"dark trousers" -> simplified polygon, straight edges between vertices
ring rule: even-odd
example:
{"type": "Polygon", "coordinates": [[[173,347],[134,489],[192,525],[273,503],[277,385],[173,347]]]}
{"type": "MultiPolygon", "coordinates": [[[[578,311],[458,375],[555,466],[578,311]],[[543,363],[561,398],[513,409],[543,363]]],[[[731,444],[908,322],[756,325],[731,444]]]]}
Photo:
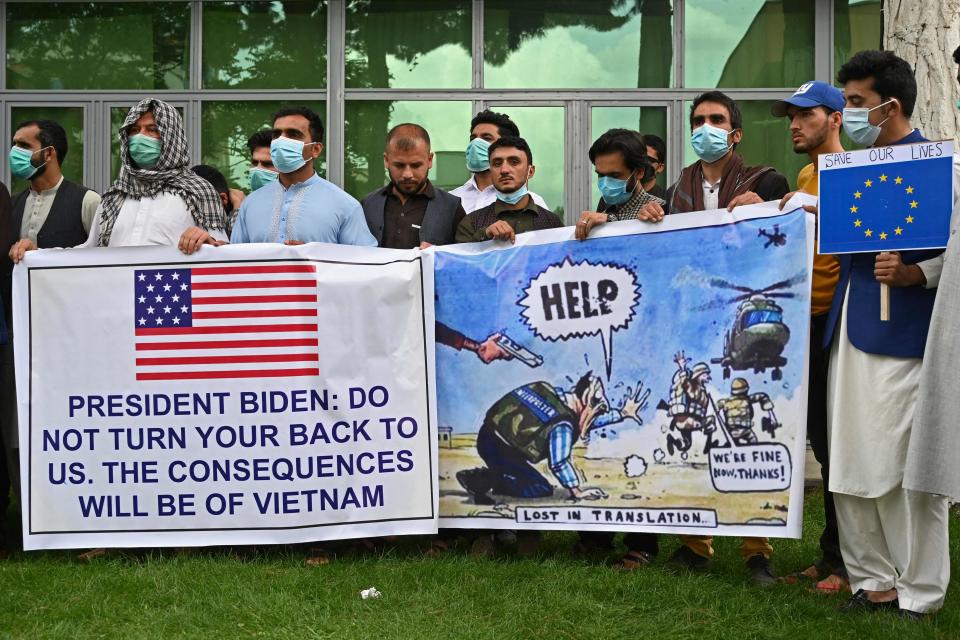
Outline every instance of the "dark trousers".
{"type": "Polygon", "coordinates": [[[545,497],[553,495],[553,488],[549,481],[536,469],[518,449],[507,442],[495,431],[492,425],[484,423],[477,437],[477,451],[491,473],[492,493],[516,497],[533,498],[545,497]]]}
{"type": "Polygon", "coordinates": [[[836,512],[833,495],[829,490],[829,460],[827,426],[827,384],[829,365],[829,349],[822,346],[828,313],[811,318],[809,370],[808,385],[807,433],[814,455],[820,465],[823,485],[825,526],[819,541],[824,561],[832,572],[842,571],[844,566],[840,548],[836,512]]]}
{"type": "MultiPolygon", "coordinates": [[[[659,551],[658,535],[654,533],[640,532],[629,532],[624,535],[623,541],[629,551],[642,552],[647,553],[654,557],[658,555],[659,551]]],[[[592,531],[581,531],[577,533],[584,546],[601,550],[613,547],[616,532],[592,531]]]]}

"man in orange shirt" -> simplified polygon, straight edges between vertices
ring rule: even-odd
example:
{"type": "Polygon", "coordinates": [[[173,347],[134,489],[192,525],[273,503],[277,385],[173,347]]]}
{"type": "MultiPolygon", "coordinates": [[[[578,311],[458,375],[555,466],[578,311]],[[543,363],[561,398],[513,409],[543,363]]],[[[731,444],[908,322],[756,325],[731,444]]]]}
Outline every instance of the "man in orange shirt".
{"type": "MultiPolygon", "coordinates": [[[[807,434],[816,459],[820,463],[824,490],[825,527],[820,539],[822,558],[802,571],[785,577],[786,582],[808,581],[817,583],[817,589],[824,592],[838,592],[850,589],[841,554],[833,495],[829,491],[829,460],[827,439],[826,388],[827,384],[829,351],[822,346],[827,317],[839,275],[839,263],[834,257],[817,253],[814,258],[811,298],[811,317],[807,421],[807,434]]],[[[789,98],[775,102],[772,108],[773,116],[788,118],[794,152],[808,154],[811,161],[800,172],[797,179],[797,190],[818,196],[817,158],[818,154],[844,152],[840,139],[844,96],[840,90],[825,82],[813,81],[804,84],[789,98]]],[[[792,196],[791,192],[781,200],[781,209],[792,196]]]]}

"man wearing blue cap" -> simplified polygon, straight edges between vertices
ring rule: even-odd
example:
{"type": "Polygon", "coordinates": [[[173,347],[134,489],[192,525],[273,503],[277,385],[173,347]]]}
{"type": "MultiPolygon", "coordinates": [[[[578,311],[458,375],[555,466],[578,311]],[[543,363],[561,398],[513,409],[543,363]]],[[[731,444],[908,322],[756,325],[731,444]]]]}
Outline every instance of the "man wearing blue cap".
{"type": "MultiPolygon", "coordinates": [[[[801,581],[816,582],[818,591],[832,593],[850,589],[841,553],[833,495],[829,491],[829,465],[826,402],[829,351],[823,347],[823,336],[827,318],[839,274],[839,265],[835,257],[815,253],[812,279],[810,349],[808,387],[807,432],[815,457],[820,464],[824,490],[825,527],[820,539],[822,558],[804,570],[786,577],[785,581],[791,583],[801,581]]],[[[797,191],[818,195],[817,155],[842,152],[840,133],[845,99],[840,90],[821,80],[804,83],[790,98],[774,102],[771,112],[774,116],[787,118],[795,153],[807,153],[811,161],[800,172],[797,179],[797,191]]],[[[791,192],[781,202],[781,209],[792,196],[791,192]]]]}

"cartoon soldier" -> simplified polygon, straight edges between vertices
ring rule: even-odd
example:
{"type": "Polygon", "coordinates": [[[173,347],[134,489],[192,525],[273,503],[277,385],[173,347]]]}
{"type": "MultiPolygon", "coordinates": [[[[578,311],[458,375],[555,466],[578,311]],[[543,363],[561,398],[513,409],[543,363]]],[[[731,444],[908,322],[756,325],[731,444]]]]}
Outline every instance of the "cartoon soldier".
{"type": "Polygon", "coordinates": [[[515,497],[536,498],[551,496],[554,490],[550,483],[536,468],[537,463],[547,460],[549,469],[573,499],[598,500],[607,495],[599,488],[581,488],[580,476],[571,459],[574,444],[590,430],[628,418],[643,424],[638,415],[647,400],[640,398],[640,384],[635,394],[629,394],[622,408],[610,410],[602,381],[588,371],[570,391],[561,390],[546,382],[535,382],[518,387],[502,397],[487,412],[477,438],[477,452],[487,466],[457,472],[457,479],[477,504],[494,504],[488,492],[515,497]]]}
{"type": "Polygon", "coordinates": [[[691,369],[687,369],[688,362],[682,351],[673,358],[679,369],[672,378],[671,401],[667,411],[671,419],[670,430],[678,430],[681,437],[677,438],[672,433],[667,435],[667,445],[669,453],[673,456],[675,449],[684,454],[692,447],[693,432],[702,430],[706,437],[704,454],[717,444],[713,441],[712,434],[716,431],[715,416],[707,416],[710,403],[710,397],[706,386],[711,380],[709,365],[703,362],[698,363],[691,369]]]}
{"type": "MultiPolygon", "coordinates": [[[[731,388],[732,397],[721,399],[717,404],[728,430],[735,444],[740,445],[758,443],[758,438],[753,429],[754,412],[752,404],[759,404],[762,410],[773,412],[774,405],[767,394],[762,392],[750,394],[748,382],[743,378],[736,378],[732,381],[731,388]]],[[[765,419],[764,429],[772,434],[777,427],[775,418],[765,419]]]]}

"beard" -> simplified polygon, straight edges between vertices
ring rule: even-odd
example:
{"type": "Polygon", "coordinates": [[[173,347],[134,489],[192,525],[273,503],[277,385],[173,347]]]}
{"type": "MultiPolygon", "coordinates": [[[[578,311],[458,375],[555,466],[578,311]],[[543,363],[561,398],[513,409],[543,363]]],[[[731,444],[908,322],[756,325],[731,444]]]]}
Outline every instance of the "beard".
{"type": "Polygon", "coordinates": [[[795,153],[807,153],[821,146],[826,141],[828,133],[827,127],[824,128],[807,137],[807,138],[795,144],[793,148],[795,153]]]}
{"type": "Polygon", "coordinates": [[[398,192],[406,196],[411,196],[417,194],[423,188],[426,183],[426,179],[416,184],[410,183],[401,183],[392,180],[393,188],[398,192]]]}

